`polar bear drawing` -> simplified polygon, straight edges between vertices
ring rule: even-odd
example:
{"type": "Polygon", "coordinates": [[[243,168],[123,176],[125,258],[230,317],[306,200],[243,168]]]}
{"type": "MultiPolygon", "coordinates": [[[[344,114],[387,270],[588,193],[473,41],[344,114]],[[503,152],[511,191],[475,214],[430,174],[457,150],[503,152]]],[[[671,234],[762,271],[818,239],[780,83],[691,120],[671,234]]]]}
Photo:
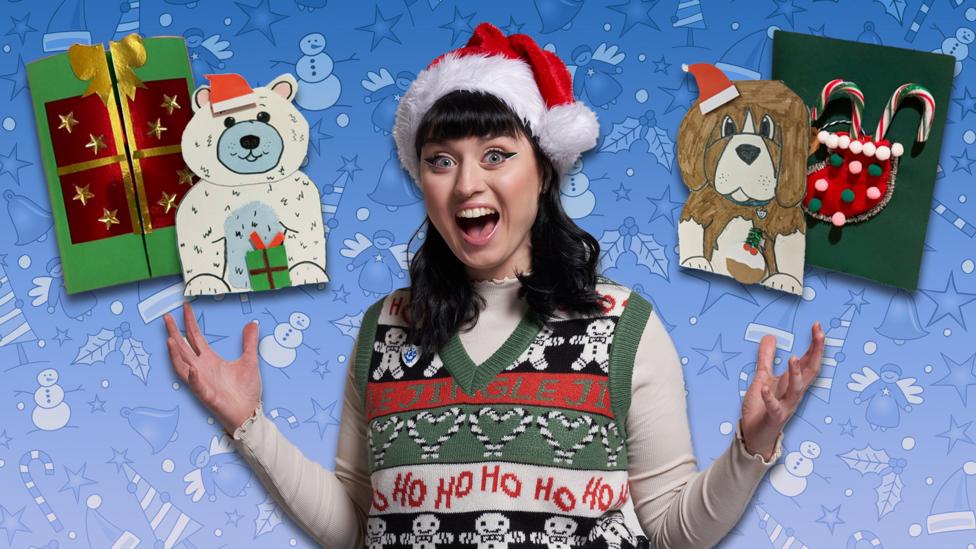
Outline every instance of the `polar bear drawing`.
{"type": "Polygon", "coordinates": [[[251,291],[249,272],[245,260],[246,253],[256,248],[254,232],[263,245],[271,246],[278,233],[282,234],[291,286],[328,282],[326,271],[326,240],[318,188],[300,169],[308,150],[309,125],[292,103],[297,91],[296,79],[287,74],[278,77],[267,86],[250,90],[238,75],[207,75],[216,89],[204,85],[195,91],[192,103],[194,115],[183,133],[182,150],[185,163],[199,178],[180,203],[176,218],[177,237],[187,296],[251,291]],[[243,87],[247,93],[226,99],[226,94],[217,92],[217,82],[228,81],[243,87]]]}

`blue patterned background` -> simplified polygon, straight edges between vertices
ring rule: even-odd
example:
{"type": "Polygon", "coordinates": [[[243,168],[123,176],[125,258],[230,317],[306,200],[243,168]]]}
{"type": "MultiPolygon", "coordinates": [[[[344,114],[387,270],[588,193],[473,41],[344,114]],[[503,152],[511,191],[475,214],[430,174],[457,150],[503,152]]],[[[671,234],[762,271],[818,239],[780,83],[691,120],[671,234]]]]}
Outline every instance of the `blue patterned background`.
{"type": "Polygon", "coordinates": [[[976,511],[976,402],[976,345],[968,328],[976,321],[975,208],[969,201],[976,149],[976,63],[969,50],[976,35],[976,2],[957,0],[809,0],[713,1],[651,0],[492,2],[413,0],[350,3],[321,0],[147,0],[127,2],[3,0],[0,18],[0,250],[0,317],[0,547],[106,547],[124,535],[138,537],[146,548],[173,532],[169,522],[153,530],[138,498],[150,487],[189,518],[182,540],[198,547],[273,547],[314,545],[279,510],[237,458],[212,442],[221,430],[170,371],[159,314],[180,302],[176,277],[67,297],[63,289],[23,64],[45,55],[45,37],[60,29],[91,33],[92,40],[105,42],[121,31],[186,36],[198,83],[206,72],[241,72],[256,86],[283,72],[298,72],[300,104],[312,127],[307,174],[319,185],[329,230],[329,285],[194,303],[210,342],[227,357],[240,352],[240,327],[250,319],[261,321],[265,405],[285,434],[311,457],[333,468],[346,360],[365,307],[402,283],[400,265],[371,241],[391,230],[396,245],[404,245],[422,218],[424,207],[396,162],[389,130],[397,100],[417,71],[436,55],[463,43],[480,20],[532,35],[575,67],[576,88],[599,114],[603,136],[564,191],[566,211],[604,244],[603,272],[649,296],[669,328],[685,368],[694,443],[702,467],[729,445],[756,353],[752,335],[775,329],[797,333],[793,353],[805,349],[814,319],[831,328],[823,381],[833,389],[813,389],[787,430],[784,455],[723,547],[781,547],[790,535],[814,548],[853,548],[910,546],[974,548],[976,529],[959,520],[956,531],[938,531],[976,511]],[[793,299],[677,268],[676,223],[686,192],[674,163],[675,129],[697,90],[679,69],[682,62],[721,61],[740,70],[735,79],[770,72],[771,31],[776,28],[953,54],[959,59],[947,127],[919,291],[912,295],[843,275],[809,269],[803,299],[793,299]],[[302,341],[274,340],[273,329],[298,311],[311,318],[302,341]],[[325,35],[325,51],[301,41],[311,33],[325,35]],[[889,406],[893,397],[916,393],[909,407],[889,406]],[[863,389],[852,383],[874,373],[885,377],[863,389]],[[45,368],[57,371],[57,381],[37,379],[45,368]],[[637,141],[614,139],[625,131],[640,134],[637,141]]]}

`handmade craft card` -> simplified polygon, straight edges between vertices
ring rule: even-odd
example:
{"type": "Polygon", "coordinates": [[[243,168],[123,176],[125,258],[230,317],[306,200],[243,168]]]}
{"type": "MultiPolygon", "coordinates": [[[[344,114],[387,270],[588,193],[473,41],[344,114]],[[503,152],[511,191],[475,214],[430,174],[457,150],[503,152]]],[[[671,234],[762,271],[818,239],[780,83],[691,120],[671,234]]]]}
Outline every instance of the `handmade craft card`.
{"type": "Polygon", "coordinates": [[[252,89],[239,74],[206,75],[211,84],[197,89],[192,98],[194,114],[182,136],[183,159],[199,179],[182,201],[176,216],[178,248],[185,282],[185,295],[207,295],[275,289],[291,286],[327,282],[325,234],[318,188],[299,168],[306,157],[309,137],[309,125],[292,103],[297,91],[297,81],[290,75],[282,75],[265,87],[252,89]]]}
{"type": "Polygon", "coordinates": [[[683,180],[691,191],[682,211],[678,231],[680,263],[683,267],[718,273],[748,284],[757,284],[795,294],[802,293],[806,226],[800,205],[805,193],[805,162],[809,145],[810,126],[806,107],[800,98],[780,81],[731,81],[716,67],[703,63],[685,68],[694,75],[699,87],[699,97],[681,122],[678,137],[678,160],[683,180]]]}
{"type": "Polygon", "coordinates": [[[179,272],[174,225],[177,205],[194,180],[180,155],[180,136],[190,117],[191,70],[184,39],[168,37],[144,39],[134,33],[108,45],[74,44],[66,52],[35,61],[27,66],[41,155],[48,186],[66,290],[73,293],[179,272]]]}
{"type": "Polygon", "coordinates": [[[955,62],[951,56],[825,38],[780,31],[774,34],[773,77],[782,80],[810,106],[812,127],[807,186],[803,206],[807,214],[807,263],[824,268],[849,273],[912,291],[916,290],[955,62]]]}

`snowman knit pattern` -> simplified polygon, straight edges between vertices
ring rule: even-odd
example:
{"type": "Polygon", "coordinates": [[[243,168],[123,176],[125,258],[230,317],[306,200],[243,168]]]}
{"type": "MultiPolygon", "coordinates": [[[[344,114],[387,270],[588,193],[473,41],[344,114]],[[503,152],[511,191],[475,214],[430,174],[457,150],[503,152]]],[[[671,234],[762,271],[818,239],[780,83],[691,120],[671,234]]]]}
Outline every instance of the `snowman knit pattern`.
{"type": "Polygon", "coordinates": [[[544,326],[525,316],[501,347],[482,364],[474,364],[456,334],[435,356],[422,356],[407,341],[409,292],[400,289],[374,304],[365,314],[356,351],[355,379],[366,410],[369,470],[373,490],[365,541],[368,548],[475,546],[481,549],[503,549],[527,546],[557,548],[583,547],[618,548],[636,547],[637,537],[625,526],[621,509],[629,499],[628,468],[625,423],[631,392],[631,375],[637,346],[652,309],[643,297],[607,280],[596,286],[605,306],[592,317],[561,312],[544,326]]]}

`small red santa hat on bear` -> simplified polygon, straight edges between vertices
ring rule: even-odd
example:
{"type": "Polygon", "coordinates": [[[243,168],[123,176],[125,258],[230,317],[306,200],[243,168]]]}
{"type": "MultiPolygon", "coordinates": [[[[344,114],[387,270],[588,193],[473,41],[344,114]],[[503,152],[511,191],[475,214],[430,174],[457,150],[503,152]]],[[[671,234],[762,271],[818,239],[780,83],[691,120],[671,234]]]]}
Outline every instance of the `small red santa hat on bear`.
{"type": "Polygon", "coordinates": [[[257,96],[244,78],[240,74],[229,73],[227,74],[210,74],[204,75],[210,83],[210,91],[209,96],[211,108],[214,114],[254,104],[257,102],[257,96]]]}
{"type": "Polygon", "coordinates": [[[530,128],[540,147],[561,174],[565,174],[581,153],[595,146],[600,129],[594,111],[573,97],[572,78],[566,66],[558,56],[541,48],[531,37],[520,33],[506,36],[497,27],[484,22],[475,29],[471,38],[465,46],[440,56],[418,75],[398,105],[393,132],[401,163],[414,179],[419,182],[419,163],[414,146],[416,134],[424,115],[438,99],[451,92],[460,90],[477,91],[492,94],[506,103],[530,128]]]}
{"type": "Polygon", "coordinates": [[[691,65],[682,64],[682,70],[693,75],[698,85],[700,102],[699,107],[703,115],[738,97],[739,93],[734,85],[720,69],[710,64],[699,63],[691,65]]]}

